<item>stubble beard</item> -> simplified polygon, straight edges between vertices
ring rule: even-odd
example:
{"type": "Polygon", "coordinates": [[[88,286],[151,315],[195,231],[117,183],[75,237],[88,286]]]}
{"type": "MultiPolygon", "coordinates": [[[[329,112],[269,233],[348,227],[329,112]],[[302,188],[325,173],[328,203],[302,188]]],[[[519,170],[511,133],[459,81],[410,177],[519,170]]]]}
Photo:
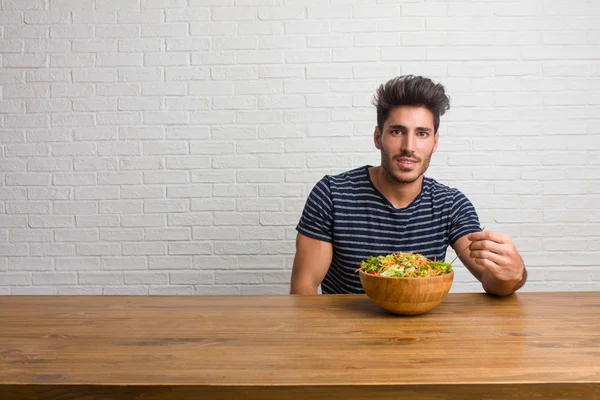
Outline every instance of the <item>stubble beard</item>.
{"type": "Polygon", "coordinates": [[[383,171],[387,178],[401,184],[409,184],[418,180],[427,170],[430,164],[433,151],[423,160],[422,165],[420,169],[415,176],[410,176],[408,177],[400,175],[400,173],[395,172],[393,167],[394,159],[402,157],[406,157],[416,159],[420,162],[422,161],[412,153],[404,151],[397,155],[392,157],[385,149],[384,146],[381,146],[381,163],[383,171]]]}

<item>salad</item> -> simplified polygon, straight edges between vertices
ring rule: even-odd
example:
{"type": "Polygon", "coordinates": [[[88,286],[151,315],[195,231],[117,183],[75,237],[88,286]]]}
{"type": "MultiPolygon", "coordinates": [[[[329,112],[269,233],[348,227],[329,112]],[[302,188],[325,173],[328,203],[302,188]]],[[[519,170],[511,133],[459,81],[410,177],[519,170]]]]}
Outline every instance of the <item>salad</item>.
{"type": "Polygon", "coordinates": [[[406,253],[399,252],[383,256],[372,256],[361,262],[360,268],[355,271],[361,270],[366,273],[386,277],[415,278],[436,276],[449,273],[453,270],[451,265],[442,261],[433,261],[420,254],[406,253]]]}

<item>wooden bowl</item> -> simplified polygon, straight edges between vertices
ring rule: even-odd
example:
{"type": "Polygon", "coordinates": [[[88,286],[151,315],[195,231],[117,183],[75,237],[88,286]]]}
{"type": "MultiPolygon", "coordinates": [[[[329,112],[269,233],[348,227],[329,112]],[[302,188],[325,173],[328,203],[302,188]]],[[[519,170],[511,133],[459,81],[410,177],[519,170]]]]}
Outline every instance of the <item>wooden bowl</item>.
{"type": "Polygon", "coordinates": [[[443,275],[424,278],[413,278],[383,277],[365,273],[359,270],[361,284],[368,297],[381,307],[393,313],[405,315],[412,315],[421,314],[430,311],[441,303],[445,298],[453,283],[454,271],[443,275]]]}

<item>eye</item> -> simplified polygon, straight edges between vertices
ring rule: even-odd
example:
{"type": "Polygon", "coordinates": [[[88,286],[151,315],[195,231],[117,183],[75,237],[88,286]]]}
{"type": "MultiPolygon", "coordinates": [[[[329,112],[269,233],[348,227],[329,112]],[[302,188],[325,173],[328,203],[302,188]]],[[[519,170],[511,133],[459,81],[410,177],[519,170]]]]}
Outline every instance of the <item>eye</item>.
{"type": "Polygon", "coordinates": [[[397,129],[395,130],[390,131],[391,135],[395,136],[402,135],[402,131],[397,129]]]}
{"type": "Polygon", "coordinates": [[[425,137],[429,136],[429,133],[426,131],[419,131],[418,133],[417,131],[417,136],[421,137],[425,137]]]}

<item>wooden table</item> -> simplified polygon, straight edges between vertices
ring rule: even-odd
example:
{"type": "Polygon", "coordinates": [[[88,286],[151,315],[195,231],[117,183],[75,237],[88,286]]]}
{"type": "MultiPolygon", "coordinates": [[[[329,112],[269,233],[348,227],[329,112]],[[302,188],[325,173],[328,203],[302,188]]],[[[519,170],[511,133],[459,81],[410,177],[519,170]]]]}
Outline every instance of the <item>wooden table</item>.
{"type": "Polygon", "coordinates": [[[0,399],[233,399],[297,398],[301,399],[448,398],[600,398],[600,292],[520,293],[503,299],[480,294],[450,294],[440,306],[426,314],[410,317],[394,316],[378,308],[365,295],[309,296],[184,296],[178,297],[106,296],[0,296],[0,399]]]}

